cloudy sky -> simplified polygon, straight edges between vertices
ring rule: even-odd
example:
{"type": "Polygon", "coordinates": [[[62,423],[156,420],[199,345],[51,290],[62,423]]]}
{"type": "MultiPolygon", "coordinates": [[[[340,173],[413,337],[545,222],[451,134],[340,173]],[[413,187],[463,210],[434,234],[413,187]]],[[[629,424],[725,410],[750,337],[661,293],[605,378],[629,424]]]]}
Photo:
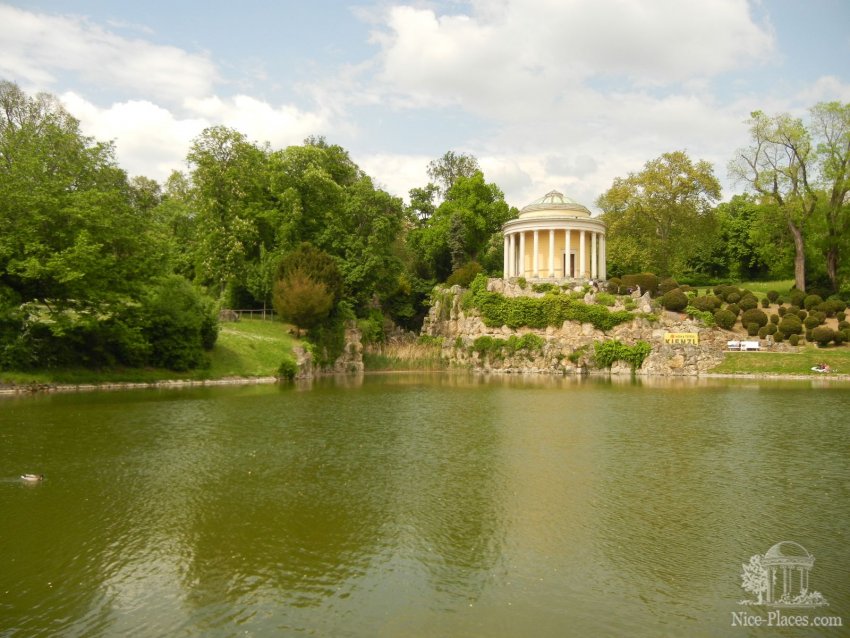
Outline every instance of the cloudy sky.
{"type": "Polygon", "coordinates": [[[616,176],[625,176],[661,153],[684,148],[692,158],[712,161],[729,197],[734,186],[726,181],[726,166],[735,149],[747,142],[746,118],[753,109],[802,115],[818,101],[850,100],[850,2],[843,0],[451,0],[424,2],[339,0],[114,2],[106,0],[0,0],[0,78],[14,81],[31,93],[42,89],[58,95],[91,136],[115,141],[120,164],[131,174],[163,180],[172,169],[184,170],[188,144],[207,126],[222,124],[238,129],[253,140],[281,148],[316,133],[348,149],[353,159],[385,189],[399,196],[427,182],[426,164],[449,149],[478,156],[487,179],[500,185],[510,204],[520,207],[555,187],[590,207],[616,176]]]}

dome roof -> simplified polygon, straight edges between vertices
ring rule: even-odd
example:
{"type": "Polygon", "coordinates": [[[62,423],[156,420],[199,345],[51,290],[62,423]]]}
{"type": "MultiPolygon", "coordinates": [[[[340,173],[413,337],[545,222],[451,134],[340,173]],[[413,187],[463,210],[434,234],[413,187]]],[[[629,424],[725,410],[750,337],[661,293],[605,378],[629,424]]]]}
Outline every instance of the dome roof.
{"type": "Polygon", "coordinates": [[[772,546],[764,555],[764,563],[769,565],[778,564],[805,565],[811,566],[814,562],[814,558],[804,547],[797,543],[792,541],[783,541],[772,546]]]}
{"type": "Polygon", "coordinates": [[[591,213],[586,207],[556,190],[552,190],[540,198],[523,207],[520,213],[520,217],[547,215],[568,215],[572,217],[590,217],[591,213]]]}

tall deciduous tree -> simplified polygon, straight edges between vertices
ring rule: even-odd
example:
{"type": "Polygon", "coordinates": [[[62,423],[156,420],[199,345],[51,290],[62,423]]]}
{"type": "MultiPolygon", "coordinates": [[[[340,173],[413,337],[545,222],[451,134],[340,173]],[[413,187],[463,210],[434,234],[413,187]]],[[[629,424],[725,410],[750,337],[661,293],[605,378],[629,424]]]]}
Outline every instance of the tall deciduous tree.
{"type": "Polygon", "coordinates": [[[482,170],[476,157],[470,154],[447,151],[443,156],[430,162],[427,168],[427,173],[432,182],[438,186],[440,194],[445,197],[460,177],[471,177],[482,170]]]}
{"type": "Polygon", "coordinates": [[[817,205],[817,196],[814,182],[816,153],[810,136],[800,119],[784,114],[771,117],[759,110],[751,114],[750,125],[751,145],[739,150],[736,157],[729,165],[730,175],[746,183],[755,191],[776,204],[793,239],[795,248],[794,276],[796,287],[804,292],[806,284],[805,251],[805,234],[807,221],[814,215],[817,205]]]}
{"type": "Polygon", "coordinates": [[[623,178],[616,178],[610,189],[597,199],[597,204],[603,211],[603,218],[608,227],[607,257],[612,264],[611,272],[634,272],[646,270],[662,274],[679,275],[686,271],[689,259],[695,254],[706,232],[710,232],[713,204],[720,196],[720,186],[709,163],[705,161],[693,162],[684,151],[674,151],[646,163],[643,170],[623,178]]]}

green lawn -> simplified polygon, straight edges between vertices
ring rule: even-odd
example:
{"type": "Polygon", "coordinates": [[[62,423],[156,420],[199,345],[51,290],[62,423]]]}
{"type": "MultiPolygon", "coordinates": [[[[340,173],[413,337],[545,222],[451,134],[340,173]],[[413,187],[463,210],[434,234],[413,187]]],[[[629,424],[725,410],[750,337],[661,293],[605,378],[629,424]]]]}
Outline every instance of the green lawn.
{"type": "Polygon", "coordinates": [[[33,372],[14,372],[0,371],[0,383],[30,384],[34,383],[41,384],[61,383],[78,384],[113,382],[152,382],[175,379],[216,379],[228,377],[254,377],[275,375],[284,357],[291,354],[293,346],[299,343],[289,333],[290,326],[274,321],[246,320],[235,323],[222,323],[216,344],[210,355],[210,364],[208,368],[184,372],[147,368],[113,368],[97,370],[82,368],[72,368],[33,372]]]}
{"type": "Polygon", "coordinates": [[[844,345],[836,347],[820,348],[814,346],[807,346],[796,352],[733,352],[727,353],[725,359],[721,364],[710,371],[714,373],[739,374],[805,374],[815,376],[825,376],[824,374],[812,371],[811,367],[819,363],[826,363],[831,367],[833,373],[850,374],[850,347],[844,345]]]}

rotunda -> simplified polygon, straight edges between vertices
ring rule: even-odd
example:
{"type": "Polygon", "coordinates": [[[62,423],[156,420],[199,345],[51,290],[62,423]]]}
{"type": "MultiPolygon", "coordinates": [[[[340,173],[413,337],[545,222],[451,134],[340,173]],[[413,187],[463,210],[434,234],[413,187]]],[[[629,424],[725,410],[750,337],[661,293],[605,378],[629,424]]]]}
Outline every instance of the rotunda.
{"type": "Polygon", "coordinates": [[[506,222],[502,227],[504,238],[504,278],[523,277],[529,280],[552,279],[606,279],[605,224],[600,220],[592,218],[589,209],[553,189],[544,196],[524,207],[517,218],[506,222]]]}

